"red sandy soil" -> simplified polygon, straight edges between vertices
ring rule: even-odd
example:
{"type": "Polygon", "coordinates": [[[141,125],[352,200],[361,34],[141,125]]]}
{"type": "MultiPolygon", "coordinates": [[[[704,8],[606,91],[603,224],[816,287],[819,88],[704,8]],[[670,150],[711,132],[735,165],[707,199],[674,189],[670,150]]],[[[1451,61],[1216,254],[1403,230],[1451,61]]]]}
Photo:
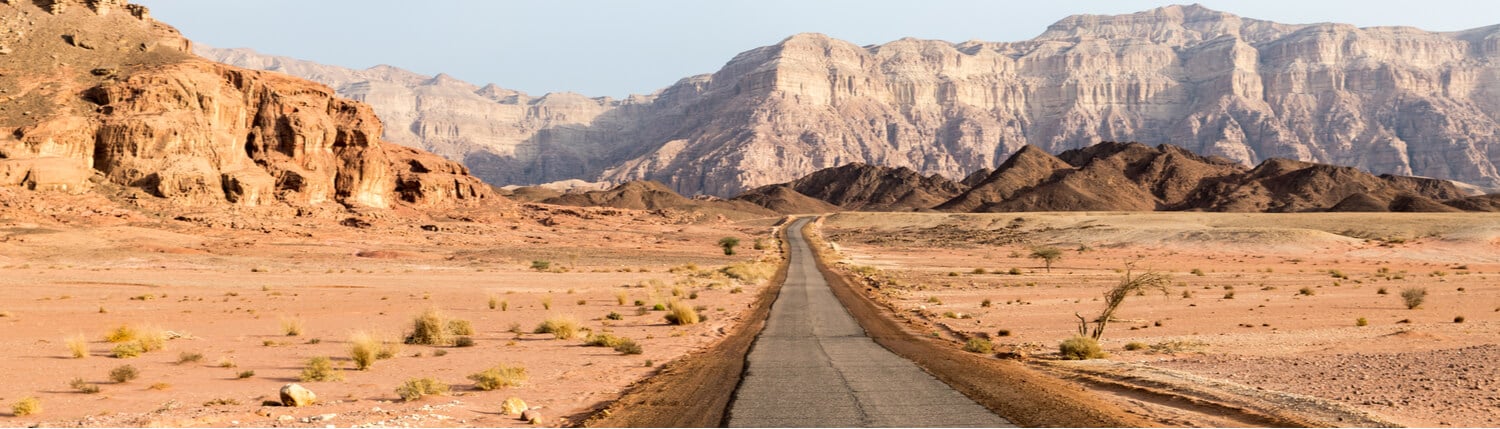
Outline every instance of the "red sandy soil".
{"type": "MultiPolygon", "coordinates": [[[[873,266],[898,284],[877,290],[915,320],[944,336],[947,329],[964,335],[987,334],[1002,348],[1044,358],[1077,329],[1076,313],[1091,317],[1099,312],[1102,293],[1119,281],[1126,263],[1172,275],[1170,292],[1128,298],[1101,341],[1111,360],[1144,364],[1262,388],[1329,399],[1407,426],[1495,426],[1500,402],[1495,381],[1500,375],[1500,291],[1500,216],[1472,214],[1362,214],[1044,213],[976,215],[846,213],[828,218],[823,231],[842,253],[848,266],[873,266]],[[1040,260],[1025,257],[1039,244],[1065,249],[1049,274],[1040,260]],[[1424,288],[1430,293],[1421,308],[1407,310],[1399,296],[1404,288],[1424,288]],[[1149,347],[1135,351],[1123,350],[1132,341],[1149,347]],[[1358,318],[1366,318],[1368,326],[1355,326],[1358,318]]],[[[1175,412],[1144,406],[1126,395],[1116,399],[1144,413],[1167,415],[1175,412]]],[[[1179,421],[1197,425],[1246,424],[1208,418],[1179,421]]]]}
{"type": "Polygon", "coordinates": [[[565,425],[618,396],[621,389],[653,373],[661,364],[714,343],[745,317],[745,309],[763,285],[727,279],[712,270],[733,263],[775,256],[774,250],[751,251],[751,242],[769,232],[770,222],[675,224],[660,216],[638,211],[596,210],[581,218],[558,214],[545,224],[522,217],[491,222],[440,222],[441,232],[425,231],[415,224],[387,220],[367,229],[327,224],[288,225],[268,231],[203,227],[131,214],[83,213],[84,218],[113,221],[59,222],[18,212],[0,213],[0,400],[0,426],[523,426],[524,422],[500,412],[500,402],[516,396],[542,411],[545,426],[565,425]],[[428,307],[473,324],[475,347],[402,346],[393,359],[377,361],[371,370],[357,371],[348,356],[350,334],[363,330],[400,343],[414,316],[428,307]],[[630,355],[530,331],[551,315],[572,316],[584,327],[635,339],[645,353],[630,355]],[[297,381],[307,359],[329,355],[345,381],[301,383],[318,394],[322,403],[303,408],[261,406],[264,400],[277,400],[280,386],[297,381]],[[108,357],[113,345],[102,340],[108,331],[123,324],[167,330],[184,336],[167,342],[166,347],[128,360],[108,357]],[[638,314],[635,299],[650,304],[670,301],[675,288],[684,302],[703,307],[707,322],[688,326],[668,325],[658,310],[638,314]],[[466,376],[499,364],[525,366],[529,379],[522,387],[476,391],[466,376]],[[393,390],[405,380],[427,376],[452,385],[452,393],[403,403],[393,390]],[[26,395],[41,399],[42,413],[12,417],[9,406],[26,395]],[[109,381],[109,371],[126,363],[139,369],[140,378],[122,384],[109,381]],[[72,359],[64,340],[79,333],[88,339],[88,357],[72,359]],[[725,256],[715,243],[725,235],[743,239],[738,256],[725,256]],[[80,393],[68,385],[75,377],[102,387],[99,394],[80,393]],[[282,319],[299,319],[304,332],[290,337],[282,331],[282,319]],[[530,269],[532,260],[545,260],[567,272],[540,272],[530,269]],[[184,352],[202,354],[201,362],[176,363],[184,352]],[[489,309],[489,297],[504,302],[509,309],[489,309]],[[624,320],[605,319],[613,311],[624,320]]]}

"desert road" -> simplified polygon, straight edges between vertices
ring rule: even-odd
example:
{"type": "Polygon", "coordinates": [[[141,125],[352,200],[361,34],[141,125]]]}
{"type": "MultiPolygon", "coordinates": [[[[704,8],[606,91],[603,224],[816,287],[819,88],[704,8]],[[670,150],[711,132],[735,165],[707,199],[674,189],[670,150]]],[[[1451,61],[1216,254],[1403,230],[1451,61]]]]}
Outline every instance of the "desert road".
{"type": "Polygon", "coordinates": [[[786,280],[772,306],[765,329],[758,336],[748,356],[745,373],[729,408],[727,422],[729,427],[1008,427],[1015,426],[943,383],[913,364],[875,343],[838,300],[817,268],[812,251],[801,230],[812,219],[803,217],[788,227],[790,257],[786,280]]]}

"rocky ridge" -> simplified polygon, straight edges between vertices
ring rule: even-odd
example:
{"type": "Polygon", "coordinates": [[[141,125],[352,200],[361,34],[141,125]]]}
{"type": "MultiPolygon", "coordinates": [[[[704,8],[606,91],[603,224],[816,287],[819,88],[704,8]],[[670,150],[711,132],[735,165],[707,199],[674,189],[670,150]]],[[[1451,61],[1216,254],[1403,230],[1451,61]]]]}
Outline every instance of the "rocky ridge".
{"type": "Polygon", "coordinates": [[[341,98],[329,87],[281,74],[250,70],[202,60],[190,54],[191,43],[167,25],[153,21],[144,7],[108,0],[57,0],[49,2],[0,2],[0,51],[0,88],[8,88],[0,97],[0,185],[80,194],[96,190],[118,190],[131,199],[147,196],[164,201],[163,207],[184,208],[213,206],[378,209],[398,207],[432,208],[498,200],[488,186],[468,174],[466,167],[424,152],[382,142],[382,124],[369,106],[341,98]]]}
{"type": "MultiPolygon", "coordinates": [[[[612,101],[559,93],[537,98],[491,86],[481,87],[439,77],[379,76],[397,72],[379,66],[347,84],[325,80],[344,94],[372,103],[390,124],[389,140],[425,147],[464,162],[492,183],[540,183],[569,178],[612,181],[657,180],[684,194],[731,195],[763,185],[787,182],[823,168],[859,162],[954,177],[994,165],[1028,144],[1055,153],[1104,141],[1172,142],[1192,151],[1252,166],[1272,157],[1350,166],[1373,172],[1458,180],[1489,187],[1500,185],[1500,92],[1487,83],[1500,78],[1500,25],[1442,34],[1405,27],[1358,28],[1344,24],[1289,25],[1241,17],[1196,6],[1170,6],[1118,17],[1085,15],[1065,18],[1034,39],[1017,42],[950,42],[910,39],[863,47],[817,34],[798,34],[774,45],[742,52],[714,74],[688,78],[652,95],[612,101]]],[[[215,54],[213,58],[256,67],[251,56],[215,54]]],[[[284,71],[308,74],[279,59],[284,71]]]]}

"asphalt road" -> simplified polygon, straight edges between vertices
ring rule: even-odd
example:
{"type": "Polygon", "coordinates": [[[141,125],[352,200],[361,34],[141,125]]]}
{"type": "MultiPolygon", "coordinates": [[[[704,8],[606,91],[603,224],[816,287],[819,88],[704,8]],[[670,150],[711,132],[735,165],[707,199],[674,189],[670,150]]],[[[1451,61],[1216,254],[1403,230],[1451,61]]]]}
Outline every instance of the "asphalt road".
{"type": "Polygon", "coordinates": [[[747,368],[729,408],[727,422],[729,427],[1015,427],[911,363],[873,342],[837,299],[818,270],[810,247],[800,231],[811,219],[805,217],[788,226],[790,258],[786,280],[772,308],[765,328],[759,335],[748,356],[747,368]]]}

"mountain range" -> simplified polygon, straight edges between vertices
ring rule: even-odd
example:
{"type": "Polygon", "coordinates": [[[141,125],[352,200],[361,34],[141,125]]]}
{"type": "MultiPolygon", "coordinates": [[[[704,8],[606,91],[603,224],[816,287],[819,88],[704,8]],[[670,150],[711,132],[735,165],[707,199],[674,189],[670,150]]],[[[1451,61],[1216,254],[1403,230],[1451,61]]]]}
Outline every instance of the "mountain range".
{"type": "Polygon", "coordinates": [[[996,165],[1028,144],[1054,154],[1104,141],[1168,143],[1249,166],[1273,158],[1351,166],[1374,172],[1456,180],[1491,188],[1500,184],[1500,25],[1440,34],[1407,27],[1358,28],[1343,23],[1284,24],[1242,17],[1195,6],[1171,6],[1119,16],[1079,15],[1060,20],[1034,39],[1016,42],[952,42],[908,39],[865,47],[817,34],[802,34],[734,56],[716,73],[688,77],[652,94],[616,99],[559,93],[535,97],[493,85],[477,86],[444,75],[424,76],[387,66],[353,70],[236,49],[195,48],[203,56],[239,66],[284,72],[328,84],[342,95],[371,104],[387,125],[385,139],[463,161],[477,176],[493,184],[536,184],[571,179],[611,182],[654,179],[681,193],[730,196],[755,187],[794,180],[817,170],[857,162],[955,178],[996,165]]]}

